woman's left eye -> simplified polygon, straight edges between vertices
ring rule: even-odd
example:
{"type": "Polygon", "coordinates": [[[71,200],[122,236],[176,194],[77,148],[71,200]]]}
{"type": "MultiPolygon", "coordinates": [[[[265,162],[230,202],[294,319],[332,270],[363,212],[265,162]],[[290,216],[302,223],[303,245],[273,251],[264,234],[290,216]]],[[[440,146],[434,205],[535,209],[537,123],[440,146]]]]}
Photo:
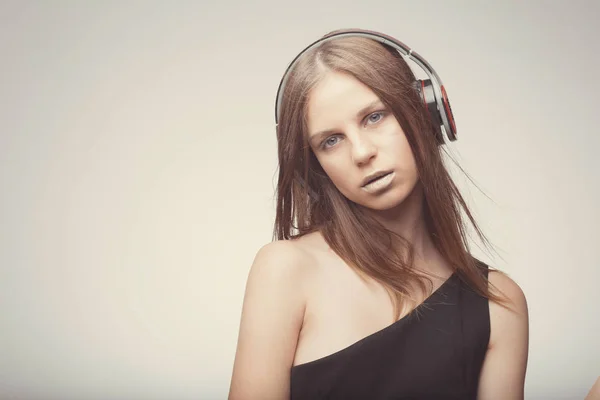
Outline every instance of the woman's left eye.
{"type": "Polygon", "coordinates": [[[372,123],[376,123],[383,118],[383,112],[377,112],[373,113],[368,116],[368,122],[372,123]]]}

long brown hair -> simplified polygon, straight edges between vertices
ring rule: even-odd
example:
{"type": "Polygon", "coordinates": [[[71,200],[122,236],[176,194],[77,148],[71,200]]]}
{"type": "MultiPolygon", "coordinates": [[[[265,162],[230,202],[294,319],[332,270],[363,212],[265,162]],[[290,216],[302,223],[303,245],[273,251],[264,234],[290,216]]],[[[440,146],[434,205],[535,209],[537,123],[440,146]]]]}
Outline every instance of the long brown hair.
{"type": "Polygon", "coordinates": [[[420,184],[423,190],[423,208],[425,223],[435,247],[450,264],[458,277],[469,285],[476,293],[501,304],[505,301],[489,289],[482,262],[473,257],[469,251],[466,222],[461,214],[461,208],[486,248],[490,243],[479,227],[444,164],[442,156],[442,149],[434,133],[434,127],[414,88],[415,76],[398,52],[371,39],[360,37],[346,37],[325,41],[303,54],[291,71],[283,93],[277,131],[279,168],[276,197],[276,217],[273,235],[273,240],[293,239],[319,230],[329,246],[351,267],[362,276],[368,276],[377,281],[388,291],[394,304],[396,319],[400,314],[400,305],[405,301],[414,302],[410,294],[411,283],[416,283],[424,292],[426,276],[413,270],[414,250],[409,241],[390,231],[339,192],[321,167],[308,143],[306,107],[311,90],[328,71],[342,72],[350,75],[370,88],[392,112],[404,131],[416,161],[420,184]]]}

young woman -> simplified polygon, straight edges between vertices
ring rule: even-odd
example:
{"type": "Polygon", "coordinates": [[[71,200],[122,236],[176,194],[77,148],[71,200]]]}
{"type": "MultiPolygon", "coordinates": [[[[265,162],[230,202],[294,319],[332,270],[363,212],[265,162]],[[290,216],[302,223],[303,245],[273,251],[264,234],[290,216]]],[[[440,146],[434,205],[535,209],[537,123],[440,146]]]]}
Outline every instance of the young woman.
{"type": "Polygon", "coordinates": [[[248,276],[229,400],[254,399],[523,399],[528,349],[528,313],[524,294],[513,280],[470,255],[462,210],[483,241],[487,243],[443,163],[444,134],[455,141],[456,130],[445,91],[433,69],[420,56],[389,36],[371,31],[347,30],[333,32],[313,43],[294,60],[282,80],[276,103],[277,134],[280,166],[277,192],[276,239],[259,249],[248,276]],[[417,81],[403,55],[415,61],[432,79],[417,81]]]}

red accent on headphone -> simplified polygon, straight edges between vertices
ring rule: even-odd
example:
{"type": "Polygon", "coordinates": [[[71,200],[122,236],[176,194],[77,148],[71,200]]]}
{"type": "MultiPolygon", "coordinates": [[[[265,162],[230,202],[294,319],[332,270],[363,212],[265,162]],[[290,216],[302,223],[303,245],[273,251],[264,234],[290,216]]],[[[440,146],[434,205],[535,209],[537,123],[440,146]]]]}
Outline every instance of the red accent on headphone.
{"type": "Polygon", "coordinates": [[[446,113],[447,118],[451,126],[451,128],[453,132],[452,132],[456,137],[456,127],[454,119],[451,108],[450,107],[448,99],[444,86],[443,85],[441,86],[442,98],[446,113]]]}
{"type": "Polygon", "coordinates": [[[420,80],[421,84],[421,92],[423,100],[424,106],[427,107],[427,103],[425,95],[425,85],[424,80],[420,80]]]}

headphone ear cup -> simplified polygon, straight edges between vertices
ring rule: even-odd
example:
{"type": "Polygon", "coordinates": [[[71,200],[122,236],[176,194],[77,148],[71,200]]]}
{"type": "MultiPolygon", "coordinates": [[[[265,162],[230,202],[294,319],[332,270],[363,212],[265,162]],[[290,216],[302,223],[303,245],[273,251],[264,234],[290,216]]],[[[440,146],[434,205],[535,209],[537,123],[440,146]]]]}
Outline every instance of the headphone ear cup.
{"type": "Polygon", "coordinates": [[[423,80],[418,80],[413,84],[418,93],[422,103],[427,110],[434,129],[435,136],[439,144],[444,144],[444,140],[441,128],[443,124],[438,108],[432,83],[430,79],[423,80]]]}

